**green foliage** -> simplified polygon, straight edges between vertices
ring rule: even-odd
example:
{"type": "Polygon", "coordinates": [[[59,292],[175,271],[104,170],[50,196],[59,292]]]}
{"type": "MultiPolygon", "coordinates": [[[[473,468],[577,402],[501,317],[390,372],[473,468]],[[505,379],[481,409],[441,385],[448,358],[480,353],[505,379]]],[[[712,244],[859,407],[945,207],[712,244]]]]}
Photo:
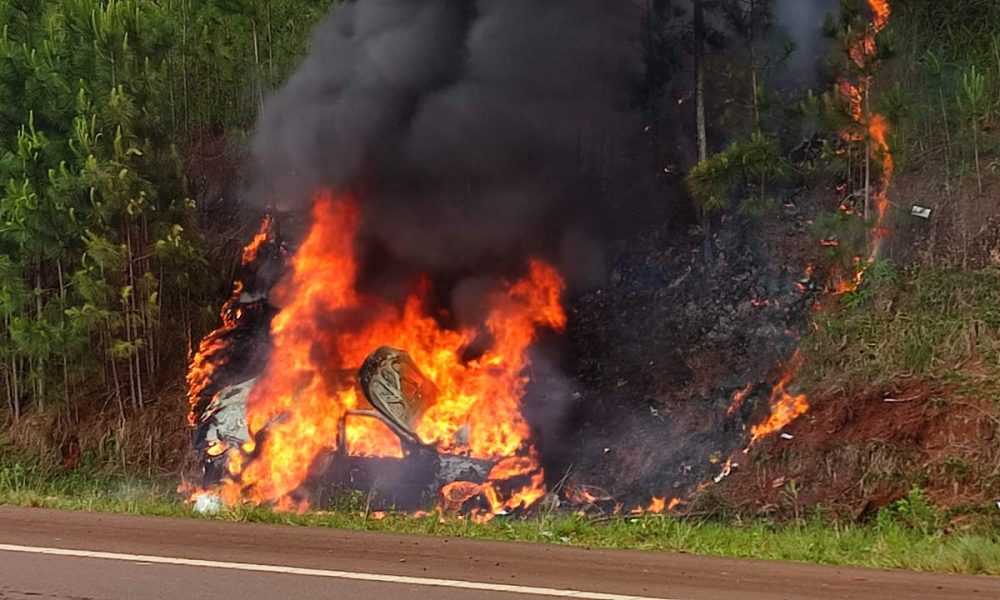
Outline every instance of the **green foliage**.
{"type": "Polygon", "coordinates": [[[769,207],[772,201],[767,195],[767,185],[783,182],[789,175],[790,167],[774,141],[759,132],[754,132],[748,140],[731,144],[728,148],[697,165],[689,174],[686,180],[693,197],[704,210],[714,212],[727,210],[735,205],[740,211],[758,214],[769,207]]]}
{"type": "Polygon", "coordinates": [[[969,273],[949,270],[926,270],[903,274],[885,262],[877,262],[867,270],[861,290],[864,296],[847,302],[840,312],[824,312],[817,317],[817,328],[806,341],[813,378],[837,377],[848,381],[874,383],[913,374],[928,379],[954,379],[962,376],[955,367],[975,360],[982,368],[976,379],[981,392],[993,388],[1000,375],[996,367],[1000,364],[1000,273],[990,270],[969,273]]]}
{"type": "Polygon", "coordinates": [[[99,393],[115,399],[121,411],[139,408],[162,375],[162,365],[181,367],[189,330],[202,328],[192,321],[191,303],[215,303],[203,294],[216,287],[206,269],[208,251],[198,232],[195,203],[188,198],[181,149],[201,135],[243,128],[252,123],[264,97],[286,76],[306,48],[308,30],[329,7],[330,0],[223,0],[160,2],[149,0],[0,0],[0,205],[0,383],[14,418],[33,407],[74,403],[74,394],[99,393]]]}
{"type": "MultiPolygon", "coordinates": [[[[880,259],[864,266],[863,278],[861,284],[854,289],[844,293],[841,297],[842,304],[849,309],[857,309],[867,304],[876,298],[880,292],[893,289],[898,281],[898,273],[894,263],[888,259],[880,259]]],[[[854,269],[850,276],[856,276],[858,268],[863,266],[855,264],[854,269]]]]}
{"type": "Polygon", "coordinates": [[[899,525],[918,532],[925,536],[933,536],[939,532],[944,522],[944,515],[927,500],[920,488],[914,487],[909,492],[906,497],[895,502],[890,506],[879,511],[876,521],[878,529],[885,531],[891,531],[899,525]]]}
{"type": "Polygon", "coordinates": [[[989,0],[963,0],[959,3],[908,2],[894,6],[894,17],[884,37],[895,53],[894,68],[896,87],[891,93],[882,95],[881,103],[894,127],[895,146],[898,162],[903,166],[916,163],[927,157],[945,164],[947,186],[975,171],[982,178],[980,163],[984,154],[995,155],[1000,149],[994,136],[987,136],[986,132],[1000,116],[1000,4],[989,0]]]}

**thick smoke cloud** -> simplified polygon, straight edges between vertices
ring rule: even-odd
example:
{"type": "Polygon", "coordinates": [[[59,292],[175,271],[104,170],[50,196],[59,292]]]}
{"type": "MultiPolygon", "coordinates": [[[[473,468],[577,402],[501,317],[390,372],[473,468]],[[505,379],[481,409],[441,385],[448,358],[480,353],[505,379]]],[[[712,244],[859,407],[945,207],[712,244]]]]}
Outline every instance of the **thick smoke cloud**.
{"type": "Polygon", "coordinates": [[[319,185],[360,194],[369,254],[411,270],[458,274],[482,273],[485,265],[512,263],[532,252],[556,251],[568,242],[590,261],[595,260],[573,214],[576,187],[587,174],[583,151],[622,122],[624,112],[616,110],[627,61],[633,57],[637,12],[631,0],[360,0],[337,6],[316,32],[312,50],[299,71],[266,105],[253,145],[259,173],[253,189],[258,200],[285,210],[305,209],[319,185]]]}

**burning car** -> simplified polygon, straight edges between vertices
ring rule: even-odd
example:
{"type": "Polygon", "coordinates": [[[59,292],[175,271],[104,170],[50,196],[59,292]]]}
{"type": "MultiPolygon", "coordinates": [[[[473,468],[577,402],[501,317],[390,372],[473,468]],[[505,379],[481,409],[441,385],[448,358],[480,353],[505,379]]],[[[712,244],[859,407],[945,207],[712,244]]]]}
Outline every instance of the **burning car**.
{"type": "MultiPolygon", "coordinates": [[[[366,489],[379,504],[397,506],[419,506],[435,500],[441,488],[452,482],[467,482],[472,485],[483,485],[493,466],[493,462],[445,452],[421,441],[414,429],[423,411],[432,403],[436,393],[433,383],[424,375],[406,352],[383,345],[365,360],[358,374],[358,382],[373,410],[362,409],[346,411],[342,417],[338,436],[327,453],[317,459],[319,470],[298,493],[313,500],[322,499],[336,488],[366,489]],[[397,458],[360,457],[351,456],[346,438],[347,421],[354,418],[373,419],[383,424],[397,436],[403,455],[397,458]]],[[[211,486],[220,484],[229,472],[229,462],[237,453],[251,457],[258,442],[251,437],[247,422],[247,404],[257,380],[251,379],[228,387],[214,397],[197,422],[195,447],[200,449],[204,482],[211,486]]]]}
{"type": "Polygon", "coordinates": [[[274,252],[282,246],[269,219],[244,255],[244,269],[256,274],[258,261],[278,256],[283,262],[280,278],[267,280],[264,293],[247,294],[242,283],[237,283],[233,298],[223,310],[223,327],[204,338],[189,370],[189,395],[200,467],[192,487],[214,490],[229,504],[247,502],[295,509],[322,501],[332,488],[349,487],[366,491],[381,503],[412,507],[439,495],[483,518],[533,504],[545,495],[544,478],[521,407],[530,366],[529,349],[541,329],[561,330],[566,320],[561,301],[563,281],[554,268],[539,259],[528,262],[523,277],[506,282],[487,297],[488,310],[480,323],[444,326],[435,314],[427,281],[417,281],[404,303],[392,303],[358,292],[354,237],[358,231],[358,214],[354,199],[323,191],[315,199],[309,231],[293,253],[274,252]]]}

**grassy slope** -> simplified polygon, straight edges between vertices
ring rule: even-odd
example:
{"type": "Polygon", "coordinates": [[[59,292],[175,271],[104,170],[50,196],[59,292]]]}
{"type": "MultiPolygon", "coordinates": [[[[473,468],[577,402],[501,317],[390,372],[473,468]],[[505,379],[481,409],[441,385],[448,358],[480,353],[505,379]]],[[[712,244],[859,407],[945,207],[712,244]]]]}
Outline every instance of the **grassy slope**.
{"type": "Polygon", "coordinates": [[[843,298],[843,309],[818,315],[816,330],[808,341],[811,375],[818,379],[838,379],[876,384],[903,377],[949,380],[970,393],[996,392],[995,384],[1000,380],[1000,272],[994,269],[972,272],[935,269],[912,270],[902,273],[890,265],[883,263],[870,271],[865,287],[843,298]],[[965,369],[974,363],[977,369],[965,369]]]}
{"type": "MultiPolygon", "coordinates": [[[[818,519],[780,524],[763,521],[682,519],[671,517],[626,517],[603,520],[552,511],[525,518],[498,519],[484,526],[458,519],[440,519],[436,514],[420,517],[369,514],[357,499],[342,501],[330,510],[300,515],[274,512],[266,508],[244,507],[226,511],[214,518],[226,521],[253,522],[423,534],[498,540],[511,540],[584,546],[682,552],[713,555],[915,570],[1000,575],[1000,550],[995,533],[988,528],[958,533],[943,533],[940,515],[917,495],[880,514],[875,523],[842,525],[818,519]]],[[[177,517],[200,517],[178,499],[171,481],[109,475],[86,469],[67,473],[8,458],[0,467],[0,504],[177,517]]]]}

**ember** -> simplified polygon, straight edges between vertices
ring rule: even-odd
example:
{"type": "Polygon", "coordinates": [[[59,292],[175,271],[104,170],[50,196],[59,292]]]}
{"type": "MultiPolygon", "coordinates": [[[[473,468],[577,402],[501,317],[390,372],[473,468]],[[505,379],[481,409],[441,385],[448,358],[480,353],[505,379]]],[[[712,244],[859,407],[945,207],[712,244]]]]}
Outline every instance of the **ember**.
{"type": "Polygon", "coordinates": [[[727,412],[731,415],[735,414],[741,407],[743,403],[753,390],[754,386],[754,383],[748,383],[745,387],[734,393],[731,404],[727,412]]]}

